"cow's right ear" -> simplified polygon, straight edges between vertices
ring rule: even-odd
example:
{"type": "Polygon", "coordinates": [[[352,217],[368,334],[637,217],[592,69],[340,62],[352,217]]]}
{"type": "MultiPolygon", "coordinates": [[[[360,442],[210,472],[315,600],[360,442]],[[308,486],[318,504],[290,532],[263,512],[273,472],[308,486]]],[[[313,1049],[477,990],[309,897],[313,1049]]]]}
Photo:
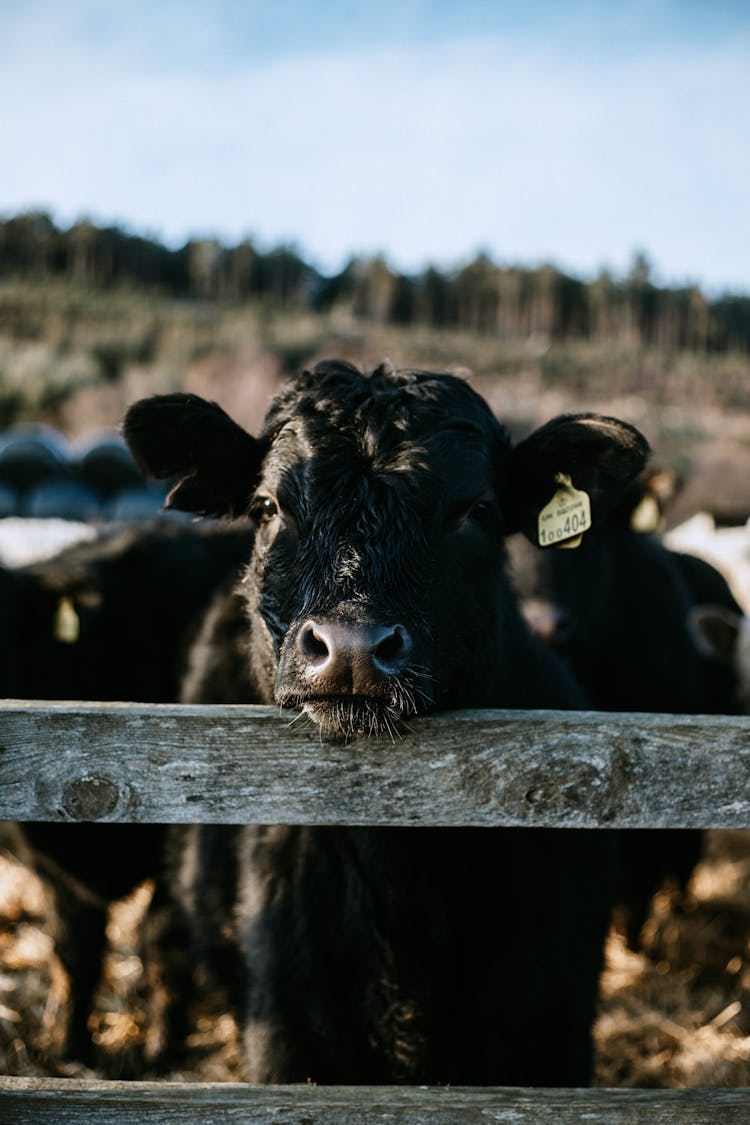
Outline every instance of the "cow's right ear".
{"type": "Polygon", "coordinates": [[[176,393],[141,400],[129,408],[123,423],[122,432],[140,469],[149,476],[164,480],[176,480],[166,500],[166,507],[209,516],[239,516],[246,513],[249,499],[256,486],[265,449],[265,443],[253,437],[232,420],[219,406],[192,394],[176,393]]]}
{"type": "Polygon", "coordinates": [[[533,542],[543,546],[574,538],[579,530],[584,531],[606,519],[646,463],[650,451],[646,439],[636,428],[617,419],[595,414],[574,414],[555,418],[534,432],[513,449],[504,465],[502,495],[508,531],[521,530],[533,542]],[[542,525],[548,515],[551,529],[546,536],[542,525]]]}

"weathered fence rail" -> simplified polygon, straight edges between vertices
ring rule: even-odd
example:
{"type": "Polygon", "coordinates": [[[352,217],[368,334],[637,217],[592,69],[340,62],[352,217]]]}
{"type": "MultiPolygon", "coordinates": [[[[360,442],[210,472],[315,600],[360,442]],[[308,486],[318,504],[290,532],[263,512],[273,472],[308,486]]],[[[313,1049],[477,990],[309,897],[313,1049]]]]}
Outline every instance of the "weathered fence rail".
{"type": "Polygon", "coordinates": [[[660,1090],[574,1090],[498,1088],[318,1087],[309,1086],[255,1087],[241,1084],[89,1082],[80,1080],[0,1078],[0,1125],[218,1125],[389,1125],[534,1125],[654,1125],[695,1125],[719,1121],[724,1125],[748,1125],[748,1091],[724,1089],[660,1090]]]}
{"type": "MultiPolygon", "coordinates": [[[[5,701],[0,709],[0,818],[10,820],[153,822],[455,825],[619,828],[648,827],[750,828],[750,719],[739,717],[500,711],[465,711],[419,719],[402,739],[340,743],[321,738],[317,730],[271,708],[5,701]]],[[[582,1122],[744,1123],[750,1120],[750,1090],[588,1090],[260,1087],[237,1084],[128,1083],[78,1080],[0,1077],[0,1125],[94,1125],[215,1125],[233,1122],[285,1125],[366,1125],[396,1121],[416,1125],[547,1122],[563,1125],[582,1122]]]]}
{"type": "Polygon", "coordinates": [[[421,718],[401,740],[356,740],[347,745],[322,739],[317,729],[267,707],[22,702],[5,702],[0,710],[0,818],[16,820],[91,820],[182,823],[290,823],[587,827],[750,827],[750,719],[742,717],[557,712],[464,711],[421,718]]]}

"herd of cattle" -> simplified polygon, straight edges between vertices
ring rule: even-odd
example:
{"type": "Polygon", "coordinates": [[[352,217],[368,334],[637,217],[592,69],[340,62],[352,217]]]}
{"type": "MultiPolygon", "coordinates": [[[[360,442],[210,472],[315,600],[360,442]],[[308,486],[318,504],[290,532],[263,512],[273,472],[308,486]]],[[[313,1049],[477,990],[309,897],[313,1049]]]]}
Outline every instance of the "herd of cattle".
{"type": "MultiPolygon", "coordinates": [[[[386,746],[406,721],[429,710],[471,707],[551,708],[708,713],[748,711],[750,695],[742,580],[731,589],[726,572],[654,534],[653,513],[663,501],[644,437],[626,422],[593,414],[562,415],[515,444],[480,396],[454,376],[381,366],[367,377],[345,362],[328,360],[294,379],[273,398],[261,435],[252,438],[215,405],[190,394],[159,395],[131,406],[122,428],[129,450],[114,438],[66,459],[53,450],[70,496],[82,485],[98,509],[48,508],[55,473],[30,469],[32,440],[0,446],[0,482],[14,498],[11,516],[118,517],[55,555],[0,568],[5,641],[0,658],[3,697],[280,704],[303,712],[328,735],[348,742],[383,735],[386,746]],[[141,475],[170,484],[166,509],[211,519],[134,521],[166,496],[141,475]],[[539,540],[577,543],[577,550],[540,549],[539,540]]],[[[586,1085],[591,1075],[591,1036],[605,936],[616,912],[634,946],[654,892],[668,875],[684,886],[701,851],[701,833],[268,826],[124,826],[112,824],[29,824],[7,828],[10,846],[45,878],[54,896],[57,951],[71,978],[71,1009],[64,1050],[69,1057],[94,1062],[88,1019],[103,958],[108,905],[148,877],[156,888],[140,934],[147,979],[157,982],[144,1071],[170,1068],[185,1047],[197,974],[221,988],[241,1031],[247,1080],[266,1082],[586,1085]]],[[[0,522],[0,558],[14,558],[0,522]]]]}

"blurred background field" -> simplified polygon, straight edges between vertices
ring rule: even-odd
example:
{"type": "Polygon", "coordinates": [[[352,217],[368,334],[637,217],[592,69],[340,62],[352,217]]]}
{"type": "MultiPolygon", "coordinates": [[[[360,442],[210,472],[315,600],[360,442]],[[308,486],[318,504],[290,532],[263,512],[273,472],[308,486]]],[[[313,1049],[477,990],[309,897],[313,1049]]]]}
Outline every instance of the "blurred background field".
{"type": "Polygon", "coordinates": [[[624,278],[601,276],[589,283],[553,269],[505,269],[482,255],[453,271],[430,268],[409,276],[390,268],[383,258],[353,258],[338,275],[324,276],[288,247],[260,254],[247,242],[235,248],[196,240],[173,252],[157,242],[86,224],[87,255],[82,265],[76,256],[80,230],[58,230],[47,215],[24,215],[0,225],[0,427],[44,420],[73,438],[95,428],[117,426],[128,403],[143,395],[186,389],[218,400],[252,431],[259,427],[268,397],[285,377],[325,356],[339,356],[369,369],[387,355],[398,365],[456,371],[469,377],[511,428],[520,433],[564,410],[595,409],[619,415],[644,429],[660,460],[687,476],[702,460],[735,459],[745,474],[750,463],[750,297],[708,298],[697,287],[661,288],[650,279],[648,262],[638,255],[624,278]]]}

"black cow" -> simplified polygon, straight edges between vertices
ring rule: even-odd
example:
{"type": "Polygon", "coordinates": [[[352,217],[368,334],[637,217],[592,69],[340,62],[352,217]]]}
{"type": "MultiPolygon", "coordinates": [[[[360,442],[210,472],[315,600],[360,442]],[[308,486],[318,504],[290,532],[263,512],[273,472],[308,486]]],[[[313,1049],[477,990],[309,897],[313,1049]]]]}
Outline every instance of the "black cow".
{"type": "Polygon", "coordinates": [[[179,692],[188,631],[217,589],[237,575],[250,549],[254,532],[247,521],[231,526],[163,521],[117,529],[65,549],[54,557],[3,572],[8,597],[3,600],[3,613],[13,615],[4,626],[11,658],[0,666],[2,694],[23,697],[161,702],[175,701],[179,692]]]}
{"type": "MultiPolygon", "coordinates": [[[[16,570],[0,568],[0,620],[4,642],[0,654],[0,693],[3,697],[168,702],[177,700],[192,628],[218,588],[235,580],[251,546],[252,532],[250,525],[193,527],[162,522],[152,527],[126,528],[70,548],[51,559],[16,570]]],[[[164,831],[156,825],[29,823],[5,828],[5,843],[44,879],[53,897],[56,949],[71,979],[70,1016],[63,1050],[65,1057],[93,1061],[92,1043],[87,1024],[104,952],[108,906],[158,870],[164,831]]]]}
{"type": "MultiPolygon", "coordinates": [[[[642,474],[603,522],[586,536],[577,551],[534,552],[526,540],[515,536],[510,548],[512,570],[533,626],[565,659],[599,711],[697,713],[729,713],[736,709],[736,674],[734,668],[709,657],[695,643],[689,620],[694,607],[710,601],[736,613],[740,610],[721,574],[703,560],[668,550],[657,538],[634,529],[633,518],[649,500],[656,507],[651,478],[642,474]]],[[[620,898],[627,941],[635,949],[655,891],[666,881],[683,892],[701,854],[703,834],[698,830],[632,830],[624,833],[620,845],[620,898]]]]}
{"type": "MultiPolygon", "coordinates": [[[[249,622],[250,656],[236,702],[272,702],[300,709],[328,735],[346,740],[383,735],[383,753],[405,720],[429,710],[462,707],[578,707],[586,703],[563,664],[527,630],[505,568],[505,535],[519,527],[531,533],[562,472],[591,497],[593,520],[599,519],[645,462],[647,443],[633,427],[609,418],[580,414],[555,419],[515,448],[483,400],[455,376],[381,367],[368,378],[345,362],[327,361],[302,374],[275,397],[258,440],[245,433],[217,406],[185,393],[152,398],[130,408],[123,430],[140,466],[155,477],[176,480],[168,504],[199,514],[250,514],[256,525],[255,545],[240,590],[249,622]]],[[[171,893],[202,959],[227,990],[244,1036],[247,1077],[253,1081],[585,1084],[590,1076],[592,1021],[611,901],[611,836],[606,832],[257,826],[177,828],[162,894],[171,893]]],[[[211,661],[220,656],[222,629],[236,639],[237,602],[213,611],[218,628],[201,642],[211,661]]],[[[193,698],[210,699],[216,669],[207,667],[203,682],[194,667],[193,698]]]]}

